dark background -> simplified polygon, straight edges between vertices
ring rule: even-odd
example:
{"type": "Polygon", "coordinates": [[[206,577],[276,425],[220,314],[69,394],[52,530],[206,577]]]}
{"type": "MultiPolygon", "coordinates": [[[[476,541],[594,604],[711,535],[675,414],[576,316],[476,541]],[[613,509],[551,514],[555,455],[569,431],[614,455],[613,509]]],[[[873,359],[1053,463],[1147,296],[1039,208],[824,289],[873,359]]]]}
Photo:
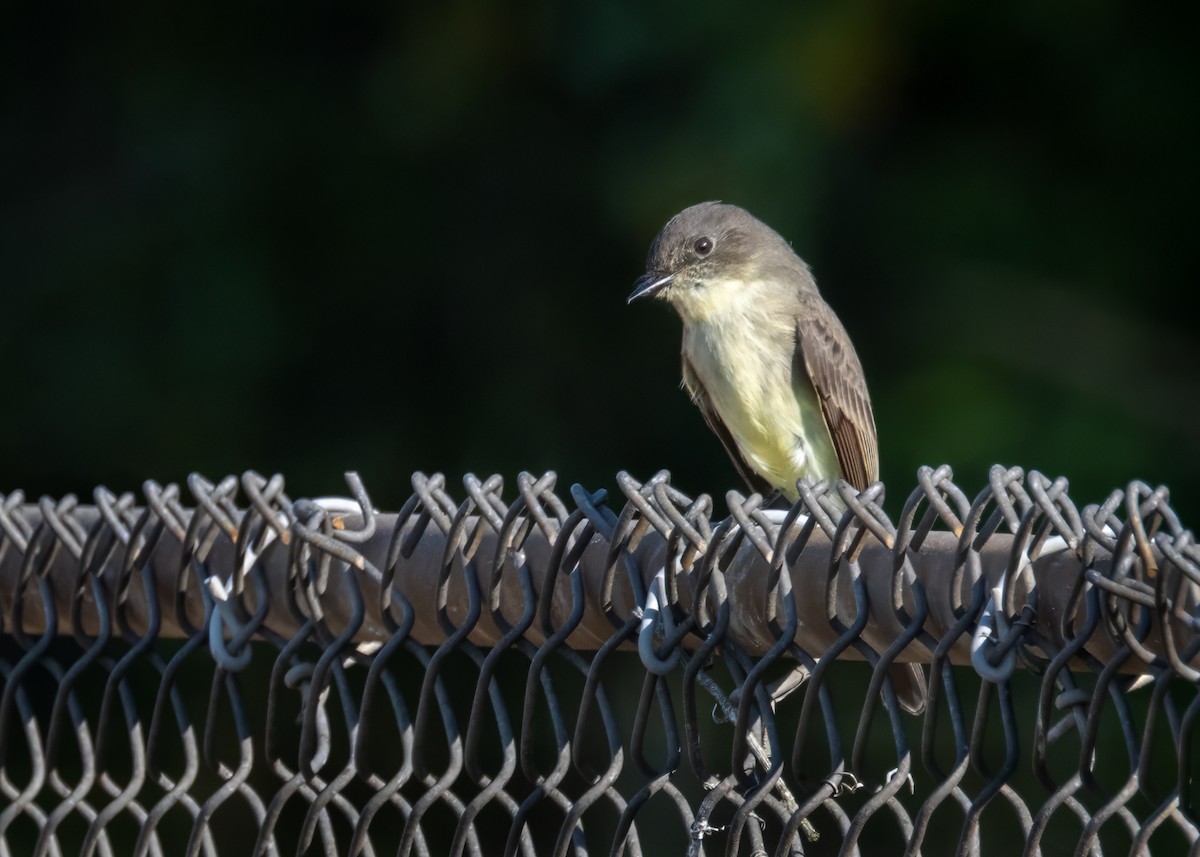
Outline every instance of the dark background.
{"type": "Polygon", "coordinates": [[[665,466],[689,494],[739,487],[733,469],[678,385],[678,322],[663,305],[624,306],[653,234],[680,207],[714,197],[745,205],[795,243],[854,338],[872,388],[893,515],[922,464],[948,463],[972,496],[996,462],[1067,476],[1080,506],[1135,478],[1168,485],[1186,526],[1200,520],[1200,349],[1196,338],[1198,7],[1153,8],[1118,4],[704,4],[451,2],[434,4],[258,4],[250,8],[82,8],[50,3],[0,6],[0,492],[85,496],[99,483],[119,491],[202,473],[284,472],[292,496],[338,493],[343,469],[359,469],[379,508],[397,509],[416,469],[462,475],[557,469],[563,482],[611,488],[619,468],[643,478],[665,466]]]}
{"type": "Polygon", "coordinates": [[[948,463],[972,495],[996,462],[1067,476],[1081,506],[1136,478],[1170,485],[1186,524],[1200,513],[1200,354],[1195,333],[1197,91],[1196,12],[1085,4],[778,4],[749,9],[720,4],[503,4],[367,5],[108,10],[28,4],[0,11],[0,340],[5,392],[0,419],[0,490],[57,494],[230,472],[284,472],[293,496],[340,491],[342,470],[358,468],[381,508],[402,503],[411,470],[505,474],[555,468],[563,481],[610,487],[619,468],[643,477],[664,466],[689,494],[741,486],[718,444],[678,387],[678,322],[664,305],[624,306],[652,235],[676,209],[712,197],[743,204],[795,243],[858,345],[874,398],[890,506],[911,490],[918,465],[948,463]]]}

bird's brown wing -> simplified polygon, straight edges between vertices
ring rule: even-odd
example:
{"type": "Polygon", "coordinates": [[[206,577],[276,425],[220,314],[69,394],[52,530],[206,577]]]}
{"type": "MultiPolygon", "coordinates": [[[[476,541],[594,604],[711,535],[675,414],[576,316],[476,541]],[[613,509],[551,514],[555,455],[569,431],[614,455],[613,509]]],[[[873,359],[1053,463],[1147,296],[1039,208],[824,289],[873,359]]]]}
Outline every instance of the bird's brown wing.
{"type": "MultiPolygon", "coordinates": [[[[827,305],[818,299],[801,309],[797,316],[797,370],[801,359],[816,392],[846,480],[861,490],[878,478],[877,435],[863,371],[856,353],[839,321],[827,305]]],[[[918,715],[925,711],[927,696],[927,681],[921,664],[895,662],[888,671],[901,706],[910,713],[918,715]]]]}
{"type": "Polygon", "coordinates": [[[847,335],[831,309],[818,298],[803,307],[797,315],[797,353],[817,395],[845,479],[861,491],[878,478],[877,435],[871,406],[861,365],[847,335]]]}
{"type": "Polygon", "coordinates": [[[746,462],[730,432],[713,406],[697,376],[685,356],[682,362],[684,384],[694,402],[701,412],[708,426],[721,442],[738,472],[751,490],[766,496],[773,492],[773,487],[746,462]]]}

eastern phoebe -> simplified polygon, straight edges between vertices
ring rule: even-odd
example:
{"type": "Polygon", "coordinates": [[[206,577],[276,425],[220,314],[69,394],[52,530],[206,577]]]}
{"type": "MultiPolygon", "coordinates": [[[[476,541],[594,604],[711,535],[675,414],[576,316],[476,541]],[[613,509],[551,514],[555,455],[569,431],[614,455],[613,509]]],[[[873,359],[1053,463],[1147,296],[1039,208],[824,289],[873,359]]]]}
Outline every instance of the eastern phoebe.
{"type": "Polygon", "coordinates": [[[684,324],[682,348],[683,384],[751,489],[766,495],[779,491],[792,501],[798,497],[796,482],[802,476],[812,481],[845,479],[861,491],[878,478],[875,425],[861,365],[843,326],[820,296],[808,267],[779,234],[738,206],[707,201],[688,208],[671,219],[654,240],[647,259],[647,272],[638,279],[629,301],[651,296],[665,299],[677,310],[684,324]]]}
{"type": "MultiPolygon", "coordinates": [[[[777,491],[793,501],[798,498],[797,480],[844,479],[861,491],[878,478],[876,429],[863,371],[850,339],[831,308],[822,300],[808,266],[779,234],[741,208],[718,202],[705,202],[687,208],[668,221],[650,247],[645,274],[638,279],[628,302],[652,296],[668,300],[683,320],[682,359],[683,384],[751,489],[768,496],[777,491]]],[[[924,706],[924,676],[918,665],[897,665],[892,674],[904,708],[918,713],[924,706]]]]}

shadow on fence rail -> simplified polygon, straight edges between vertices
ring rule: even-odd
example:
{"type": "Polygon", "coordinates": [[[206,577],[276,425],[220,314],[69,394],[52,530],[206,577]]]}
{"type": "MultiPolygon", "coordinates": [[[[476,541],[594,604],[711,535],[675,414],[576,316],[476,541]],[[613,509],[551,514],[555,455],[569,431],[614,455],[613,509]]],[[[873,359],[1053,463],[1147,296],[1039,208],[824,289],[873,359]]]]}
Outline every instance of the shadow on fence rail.
{"type": "Polygon", "coordinates": [[[1066,481],[997,466],[973,499],[942,469],[925,468],[894,522],[883,510],[883,489],[801,484],[801,500],[785,511],[730,491],[724,520],[713,521],[713,499],[680,494],[664,471],[644,482],[618,473],[618,496],[571,486],[568,500],[555,493],[555,476],[521,474],[508,498],[501,477],[463,479],[462,499],[453,499],[442,476],[413,475],[414,494],[397,514],[378,513],[354,473],[347,498],[289,499],[281,477],[189,478],[186,488],[146,482],[141,499],[97,488],[92,505],[0,494],[0,855],[435,854],[609,854],[1040,853],[1043,847],[1085,853],[1200,852],[1192,784],[1200,552],[1169,506],[1167,490],[1137,483],[1081,510],[1068,498],[1066,481]]]}

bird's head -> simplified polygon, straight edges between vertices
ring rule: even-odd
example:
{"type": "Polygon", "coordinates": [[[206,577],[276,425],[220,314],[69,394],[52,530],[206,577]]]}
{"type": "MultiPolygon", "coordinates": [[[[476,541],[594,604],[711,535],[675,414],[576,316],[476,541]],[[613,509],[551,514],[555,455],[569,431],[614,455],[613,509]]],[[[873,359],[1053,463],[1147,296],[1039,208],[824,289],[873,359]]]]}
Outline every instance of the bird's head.
{"type": "Polygon", "coordinates": [[[770,276],[775,265],[804,266],[780,235],[740,207],[711,200],[686,208],[670,220],[656,236],[648,253],[646,271],[636,282],[628,302],[643,298],[656,297],[669,301],[685,319],[707,316],[732,303],[747,284],[770,276]]]}

